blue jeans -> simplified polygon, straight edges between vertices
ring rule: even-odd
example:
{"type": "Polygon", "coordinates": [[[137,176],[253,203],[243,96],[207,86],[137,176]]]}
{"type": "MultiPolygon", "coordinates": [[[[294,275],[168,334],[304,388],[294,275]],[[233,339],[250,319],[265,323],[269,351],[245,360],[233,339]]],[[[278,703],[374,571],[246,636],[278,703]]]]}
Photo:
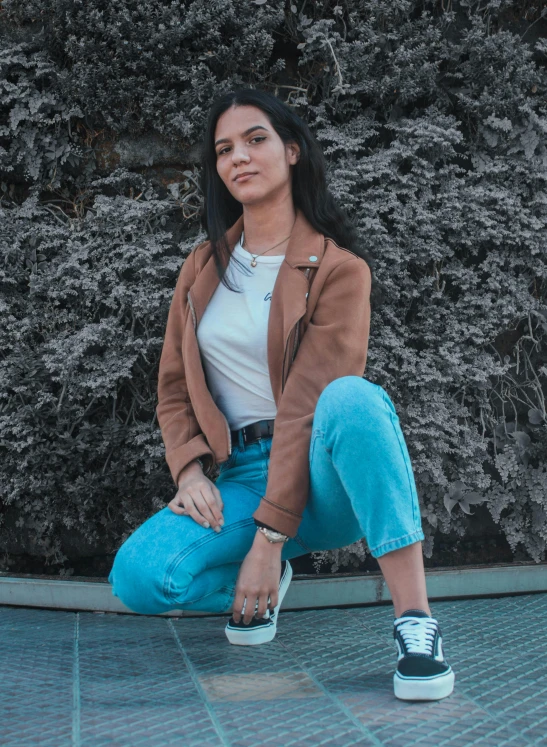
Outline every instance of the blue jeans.
{"type": "MultiPolygon", "coordinates": [[[[364,537],[373,556],[378,557],[424,539],[417,493],[409,455],[394,406],[383,388],[359,376],[345,376],[332,381],[320,394],[314,415],[309,455],[310,491],[298,532],[282,549],[282,559],[290,559],[314,551],[345,547],[364,537]]],[[[114,594],[133,611],[144,614],[156,614],[177,609],[229,613],[235,597],[235,587],[240,566],[253,543],[256,532],[253,514],[266,490],[272,435],[247,445],[234,443],[230,458],[219,465],[220,473],[216,482],[224,503],[224,525],[219,534],[198,524],[190,516],[174,514],[167,506],[145,521],[118,549],[109,578],[114,594]]]]}

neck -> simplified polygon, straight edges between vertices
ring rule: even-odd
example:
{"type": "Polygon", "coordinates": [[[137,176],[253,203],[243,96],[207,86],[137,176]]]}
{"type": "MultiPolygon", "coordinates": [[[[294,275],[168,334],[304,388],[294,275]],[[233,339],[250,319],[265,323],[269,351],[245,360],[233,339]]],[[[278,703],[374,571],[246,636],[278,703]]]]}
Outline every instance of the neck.
{"type": "MultiPolygon", "coordinates": [[[[248,252],[258,253],[263,251],[268,247],[273,246],[290,235],[295,221],[296,214],[291,193],[281,200],[270,202],[266,205],[243,205],[243,218],[245,238],[245,247],[248,252]]],[[[288,240],[282,243],[270,252],[264,252],[268,255],[284,255],[288,244],[288,240]]]]}

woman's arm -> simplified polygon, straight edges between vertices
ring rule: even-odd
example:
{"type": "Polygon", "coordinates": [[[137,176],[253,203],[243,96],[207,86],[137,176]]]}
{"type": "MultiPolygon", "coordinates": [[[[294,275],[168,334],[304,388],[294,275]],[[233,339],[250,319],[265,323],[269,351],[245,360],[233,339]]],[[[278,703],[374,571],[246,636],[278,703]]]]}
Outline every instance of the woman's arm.
{"type": "Polygon", "coordinates": [[[205,439],[194,413],[188,394],[182,350],[182,343],[187,310],[187,294],[195,279],[195,257],[196,247],[185,260],[179,275],[170,307],[158,372],[158,402],[156,411],[166,451],[166,458],[173,480],[178,487],[180,473],[192,461],[199,456],[211,466],[215,457],[205,439]]]}
{"type": "Polygon", "coordinates": [[[361,258],[355,256],[337,265],[327,277],[289,373],[277,410],[269,460],[267,490],[252,517],[291,537],[295,536],[308,498],[309,486],[309,452],[315,408],[320,395],[327,385],[335,379],[350,375],[363,376],[365,370],[369,339],[371,274],[368,264],[361,258]]]}

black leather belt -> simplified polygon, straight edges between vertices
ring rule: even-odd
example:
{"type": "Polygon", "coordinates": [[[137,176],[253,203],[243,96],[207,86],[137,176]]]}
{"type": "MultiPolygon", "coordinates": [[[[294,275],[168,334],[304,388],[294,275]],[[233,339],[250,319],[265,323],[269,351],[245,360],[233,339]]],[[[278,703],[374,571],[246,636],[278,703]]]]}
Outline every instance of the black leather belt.
{"type": "Polygon", "coordinates": [[[231,430],[232,443],[235,445],[239,444],[239,433],[242,432],[244,444],[249,444],[258,440],[261,438],[265,438],[273,435],[275,419],[264,419],[247,425],[237,430],[231,430]]]}

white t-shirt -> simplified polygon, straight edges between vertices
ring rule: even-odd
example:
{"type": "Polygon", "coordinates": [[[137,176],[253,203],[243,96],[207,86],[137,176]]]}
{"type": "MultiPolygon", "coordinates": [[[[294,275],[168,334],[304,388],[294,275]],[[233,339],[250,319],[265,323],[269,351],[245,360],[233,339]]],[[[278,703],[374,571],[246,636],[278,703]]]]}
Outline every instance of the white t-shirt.
{"type": "Polygon", "coordinates": [[[221,281],[209,302],[197,330],[197,340],[202,357],[209,390],[216,404],[226,417],[232,431],[259,420],[275,418],[277,410],[271,386],[267,358],[267,332],[272,293],[279,269],[284,259],[284,255],[264,255],[256,257],[257,267],[251,267],[252,255],[241,246],[243,235],[235,246],[232,255],[240,259],[247,271],[234,263],[231,257],[227,271],[227,278],[231,285],[242,292],[229,291],[221,281]]]}

